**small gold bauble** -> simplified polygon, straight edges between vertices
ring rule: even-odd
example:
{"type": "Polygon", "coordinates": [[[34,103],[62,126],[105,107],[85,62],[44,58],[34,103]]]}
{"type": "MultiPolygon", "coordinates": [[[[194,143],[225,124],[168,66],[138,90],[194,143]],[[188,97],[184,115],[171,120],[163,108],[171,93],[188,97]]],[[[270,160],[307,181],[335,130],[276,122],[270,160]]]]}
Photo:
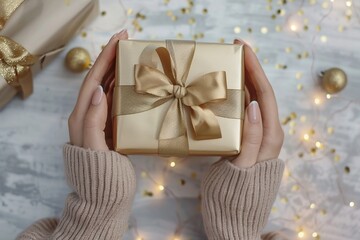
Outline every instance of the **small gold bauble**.
{"type": "Polygon", "coordinates": [[[326,92],[330,94],[338,93],[339,92],[344,89],[347,84],[347,76],[345,72],[342,69],[338,68],[332,68],[325,71],[321,72],[321,85],[326,92]]]}
{"type": "Polygon", "coordinates": [[[71,49],[67,54],[65,60],[65,64],[67,67],[69,69],[74,72],[80,72],[85,70],[89,68],[91,61],[90,55],[88,51],[86,49],[79,47],[78,47],[71,49]]]}

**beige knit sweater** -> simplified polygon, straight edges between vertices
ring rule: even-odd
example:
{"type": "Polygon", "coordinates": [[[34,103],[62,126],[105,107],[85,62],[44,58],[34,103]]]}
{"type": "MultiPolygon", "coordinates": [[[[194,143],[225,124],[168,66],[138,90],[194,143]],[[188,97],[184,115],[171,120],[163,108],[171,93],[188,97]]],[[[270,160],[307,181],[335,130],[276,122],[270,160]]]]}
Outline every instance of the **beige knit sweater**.
{"type": "MultiPolygon", "coordinates": [[[[68,195],[63,213],[60,219],[50,218],[37,221],[18,235],[17,240],[71,240],[117,240],[121,239],[126,230],[136,186],[134,170],[128,158],[112,151],[93,151],[66,144],[64,148],[64,160],[66,177],[74,192],[68,195]]],[[[221,160],[213,165],[205,175],[202,186],[202,212],[206,234],[210,240],[255,240],[260,239],[260,234],[266,223],[272,205],[278,190],[284,166],[283,162],[279,160],[272,160],[259,163],[248,169],[239,169],[226,160],[221,160]]],[[[266,239],[279,239],[274,234],[270,234],[266,239]]]]}

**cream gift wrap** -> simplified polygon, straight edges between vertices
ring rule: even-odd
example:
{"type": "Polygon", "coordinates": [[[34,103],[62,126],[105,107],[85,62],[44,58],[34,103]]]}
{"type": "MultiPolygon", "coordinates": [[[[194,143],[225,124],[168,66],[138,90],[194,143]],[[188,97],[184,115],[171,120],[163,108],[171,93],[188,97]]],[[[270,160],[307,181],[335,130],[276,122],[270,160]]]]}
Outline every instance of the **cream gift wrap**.
{"type": "Polygon", "coordinates": [[[19,92],[25,98],[31,94],[33,90],[32,83],[32,73],[36,72],[48,62],[55,54],[61,50],[64,46],[81,28],[98,15],[98,0],[78,0],[74,1],[54,0],[0,0],[0,109],[8,102],[19,92]]]}
{"type": "Polygon", "coordinates": [[[114,146],[115,150],[124,154],[157,154],[164,156],[210,155],[221,156],[234,155],[240,153],[241,138],[244,110],[244,65],[243,46],[230,44],[199,43],[192,41],[169,40],[165,41],[147,41],[125,40],[119,42],[117,53],[116,80],[114,91],[112,115],[113,113],[114,146]]]}

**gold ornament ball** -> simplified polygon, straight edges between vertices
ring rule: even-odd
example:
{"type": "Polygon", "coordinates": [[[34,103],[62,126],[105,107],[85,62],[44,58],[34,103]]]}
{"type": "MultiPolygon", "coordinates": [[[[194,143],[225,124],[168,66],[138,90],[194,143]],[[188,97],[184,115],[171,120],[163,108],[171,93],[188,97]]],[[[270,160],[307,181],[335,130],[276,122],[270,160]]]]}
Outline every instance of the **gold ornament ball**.
{"type": "Polygon", "coordinates": [[[321,85],[326,92],[330,94],[338,93],[339,92],[344,89],[347,84],[347,76],[345,72],[342,69],[338,68],[332,68],[325,71],[321,72],[321,85]]]}
{"type": "Polygon", "coordinates": [[[86,49],[79,47],[78,47],[71,49],[67,54],[65,60],[65,64],[67,67],[69,69],[74,72],[81,72],[89,68],[91,62],[91,58],[89,53],[86,49]]]}

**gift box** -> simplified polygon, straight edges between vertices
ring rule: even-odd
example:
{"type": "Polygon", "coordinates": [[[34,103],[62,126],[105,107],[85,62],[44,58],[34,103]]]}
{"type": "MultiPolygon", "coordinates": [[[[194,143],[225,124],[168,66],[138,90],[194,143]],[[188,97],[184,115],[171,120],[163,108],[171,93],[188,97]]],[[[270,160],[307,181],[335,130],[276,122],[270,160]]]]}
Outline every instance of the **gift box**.
{"type": "Polygon", "coordinates": [[[0,102],[0,109],[5,106],[19,91],[24,99],[32,93],[33,89],[32,74],[36,73],[50,61],[79,30],[97,16],[99,11],[97,0],[84,0],[70,1],[48,0],[15,0],[4,3],[0,3],[0,102]]]}
{"type": "Polygon", "coordinates": [[[243,46],[230,44],[203,43],[176,40],[156,41],[123,40],[118,43],[117,53],[116,78],[114,90],[112,115],[113,119],[114,149],[123,154],[158,154],[162,156],[176,156],[183,157],[189,155],[228,156],[238,154],[240,150],[244,111],[244,61],[243,46]]]}

